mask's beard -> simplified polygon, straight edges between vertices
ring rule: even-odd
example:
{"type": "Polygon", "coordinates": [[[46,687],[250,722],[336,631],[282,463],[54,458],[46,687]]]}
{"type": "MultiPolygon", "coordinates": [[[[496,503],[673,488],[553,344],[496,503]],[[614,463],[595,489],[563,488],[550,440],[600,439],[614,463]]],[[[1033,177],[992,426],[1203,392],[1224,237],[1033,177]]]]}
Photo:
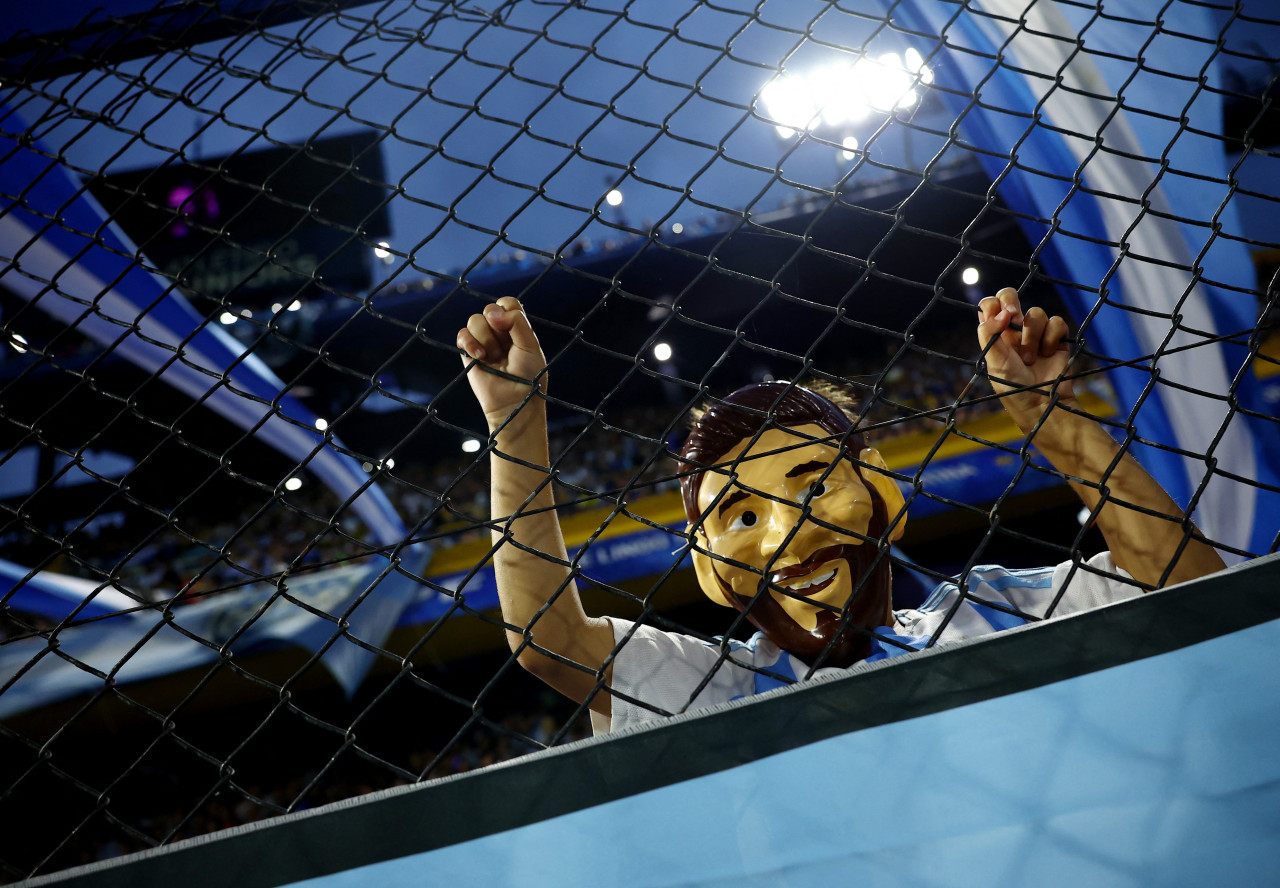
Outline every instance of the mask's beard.
{"type": "MultiPolygon", "coordinates": [[[[858,545],[843,544],[822,551],[844,559],[848,567],[853,595],[846,607],[848,617],[841,632],[842,615],[838,610],[819,609],[814,629],[806,630],[791,617],[773,595],[763,590],[754,597],[740,595],[715,571],[727,599],[780,648],[813,665],[821,657],[823,666],[847,667],[870,654],[871,631],[885,624],[891,601],[892,589],[890,562],[886,555],[872,568],[879,549],[873,541],[858,545]]],[[[879,496],[873,495],[873,513],[865,535],[873,540],[883,538],[887,522],[884,505],[879,496]]]]}

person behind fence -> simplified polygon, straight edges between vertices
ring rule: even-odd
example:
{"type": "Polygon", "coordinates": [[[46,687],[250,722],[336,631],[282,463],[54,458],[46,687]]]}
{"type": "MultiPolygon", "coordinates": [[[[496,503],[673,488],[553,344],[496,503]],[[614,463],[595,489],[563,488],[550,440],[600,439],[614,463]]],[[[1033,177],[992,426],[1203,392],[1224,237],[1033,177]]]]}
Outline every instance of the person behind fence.
{"type": "Polygon", "coordinates": [[[907,526],[904,496],[879,453],[864,443],[841,396],[781,382],[750,385],[712,403],[697,419],[679,457],[686,471],[681,481],[695,572],[708,598],[737,609],[759,630],[749,641],[712,643],[615,618],[588,616],[579,601],[552,501],[545,408],[546,360],[519,301],[507,296],[471,317],[456,339],[493,439],[491,474],[497,584],[509,642],[522,666],[573,700],[588,701],[597,733],[748,696],[802,679],[942,643],[989,634],[1036,619],[1066,615],[1221,570],[1224,563],[1160,486],[1079,406],[1066,375],[1068,324],[1037,307],[1023,312],[1016,290],[1006,289],[980,302],[977,335],[993,386],[1011,417],[1059,473],[1066,476],[1102,531],[1110,551],[1034,571],[975,566],[961,582],[941,584],[919,609],[894,610],[889,548],[907,526]]]}

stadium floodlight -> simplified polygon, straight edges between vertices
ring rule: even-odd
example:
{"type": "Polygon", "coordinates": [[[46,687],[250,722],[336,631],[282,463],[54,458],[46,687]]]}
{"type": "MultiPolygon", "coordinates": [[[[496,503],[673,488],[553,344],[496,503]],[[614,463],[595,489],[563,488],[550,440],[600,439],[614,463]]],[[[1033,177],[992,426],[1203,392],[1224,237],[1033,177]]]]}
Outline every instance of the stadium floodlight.
{"type": "Polygon", "coordinates": [[[462,450],[466,453],[473,453],[478,452],[481,448],[481,442],[475,438],[467,438],[462,443],[462,450]]]}
{"type": "Polygon", "coordinates": [[[303,484],[302,480],[296,476],[292,476],[285,481],[284,486],[286,490],[295,491],[301,488],[303,484]]]}
{"type": "Polygon", "coordinates": [[[970,286],[975,285],[980,281],[980,271],[975,267],[971,266],[966,268],[962,271],[961,278],[963,283],[970,286]]]}
{"type": "Polygon", "coordinates": [[[862,59],[853,66],[845,65],[832,66],[818,71],[809,78],[809,86],[823,122],[834,127],[864,119],[870,114],[871,108],[866,98],[869,83],[874,78],[864,70],[869,61],[862,59]]]}
{"type": "Polygon", "coordinates": [[[657,342],[653,348],[653,353],[656,360],[663,362],[670,360],[673,354],[673,350],[669,343],[663,342],[657,342]]]}
{"type": "Polygon", "coordinates": [[[620,190],[616,189],[611,189],[606,195],[605,200],[610,206],[617,207],[623,202],[623,196],[620,190]]]}
{"type": "Polygon", "coordinates": [[[781,136],[788,139],[801,131],[812,131],[820,125],[837,127],[862,120],[874,112],[889,113],[896,109],[914,107],[920,99],[916,85],[933,83],[933,73],[916,49],[908,49],[904,54],[886,53],[874,58],[864,56],[852,64],[842,63],[818,69],[806,75],[780,74],[763,88],[760,97],[781,136]]]}
{"type": "Polygon", "coordinates": [[[239,316],[229,311],[223,311],[219,317],[219,321],[224,325],[229,326],[237,322],[239,316]]]}
{"type": "Polygon", "coordinates": [[[329,424],[327,420],[321,417],[317,417],[315,421],[315,427],[320,431],[324,431],[328,429],[329,424]]]}
{"type": "Polygon", "coordinates": [[[926,65],[922,56],[914,47],[909,47],[904,54],[905,67],[914,75],[918,77],[921,84],[928,86],[934,82],[934,77],[932,69],[926,65]]]}
{"type": "Polygon", "coordinates": [[[385,262],[390,260],[392,255],[389,242],[381,241],[374,247],[373,252],[375,257],[385,262]]]}
{"type": "Polygon", "coordinates": [[[777,122],[777,131],[784,138],[790,138],[799,131],[810,129],[818,118],[819,109],[816,105],[813,91],[809,87],[806,78],[793,75],[780,75],[765,86],[761,93],[761,98],[768,110],[769,115],[777,122]]]}

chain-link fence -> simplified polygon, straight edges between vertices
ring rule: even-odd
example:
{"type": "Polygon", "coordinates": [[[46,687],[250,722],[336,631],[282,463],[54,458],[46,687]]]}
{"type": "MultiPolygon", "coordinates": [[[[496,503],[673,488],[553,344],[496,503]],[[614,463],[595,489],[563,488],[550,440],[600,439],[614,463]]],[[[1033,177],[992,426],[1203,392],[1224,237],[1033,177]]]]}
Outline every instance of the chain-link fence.
{"type": "MultiPolygon", "coordinates": [[[[567,549],[557,595],[575,581],[587,609],[704,640],[720,671],[752,616],[706,603],[690,564],[680,454],[689,411],[750,382],[838,384],[858,400],[851,412],[903,496],[909,531],[874,548],[895,567],[894,607],[921,608],[938,582],[960,576],[955,595],[1005,617],[1041,617],[976,593],[978,565],[1098,572],[1099,519],[1120,455],[1094,479],[1054,466],[1004,414],[986,376],[974,327],[980,300],[1006,286],[1069,321],[1074,393],[1123,453],[1136,455],[1230,562],[1274,550],[1277,528],[1275,281],[1276,79],[1280,23],[1239,8],[1176,2],[1122,13],[1063,2],[889,3],[506,2],[490,8],[458,3],[220,3],[209,0],[8,25],[0,92],[2,387],[0,668],[2,871],[14,880],[388,787],[470,770],[588,733],[588,703],[569,702],[526,675],[504,643],[504,625],[536,645],[537,632],[502,619],[492,560],[513,537],[487,486],[493,441],[470,390],[456,336],[471,315],[503,296],[522,300],[547,356],[551,483],[567,549]]],[[[609,694],[605,665],[588,664],[594,698],[609,694]]],[[[1179,554],[1200,537],[1175,513],[1179,554]]]]}

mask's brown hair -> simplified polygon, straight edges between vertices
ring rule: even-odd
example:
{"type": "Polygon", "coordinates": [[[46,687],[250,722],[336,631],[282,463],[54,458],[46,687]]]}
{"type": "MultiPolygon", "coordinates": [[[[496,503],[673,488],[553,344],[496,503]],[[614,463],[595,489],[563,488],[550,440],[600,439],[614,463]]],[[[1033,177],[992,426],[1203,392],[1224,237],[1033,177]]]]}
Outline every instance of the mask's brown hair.
{"type": "Polygon", "coordinates": [[[857,412],[856,401],[844,390],[829,383],[816,383],[803,387],[789,382],[775,381],[744,386],[723,399],[695,411],[692,416],[692,429],[682,448],[680,460],[685,473],[680,480],[685,511],[691,526],[701,519],[697,501],[705,469],[722,461],[726,454],[744,440],[750,440],[764,429],[815,424],[832,435],[841,437],[845,450],[856,458],[866,446],[864,438],[852,429],[857,412]]]}

